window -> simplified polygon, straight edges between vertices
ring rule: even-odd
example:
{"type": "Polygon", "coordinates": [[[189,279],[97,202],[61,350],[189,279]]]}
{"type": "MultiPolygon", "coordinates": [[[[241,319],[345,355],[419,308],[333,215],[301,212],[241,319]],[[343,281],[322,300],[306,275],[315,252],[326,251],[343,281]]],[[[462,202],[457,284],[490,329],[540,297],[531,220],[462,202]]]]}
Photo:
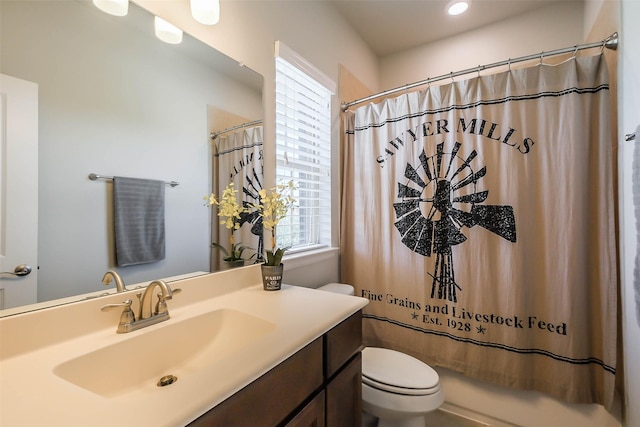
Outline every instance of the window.
{"type": "Polygon", "coordinates": [[[279,223],[277,230],[278,246],[290,247],[292,251],[310,249],[320,246],[328,246],[331,242],[331,99],[334,83],[294,52],[278,41],[276,47],[276,183],[285,183],[292,179],[297,187],[298,207],[279,223]]]}

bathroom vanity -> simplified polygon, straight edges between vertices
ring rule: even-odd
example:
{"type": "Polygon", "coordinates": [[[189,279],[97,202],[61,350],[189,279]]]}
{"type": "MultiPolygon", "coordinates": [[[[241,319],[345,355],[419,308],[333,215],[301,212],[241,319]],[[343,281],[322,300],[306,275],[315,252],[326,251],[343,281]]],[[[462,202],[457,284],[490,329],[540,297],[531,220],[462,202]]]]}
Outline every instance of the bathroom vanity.
{"type": "Polygon", "coordinates": [[[168,302],[170,320],[129,333],[117,334],[119,311],[102,312],[100,307],[134,298],[136,290],[0,318],[0,425],[25,427],[46,425],[137,426],[248,426],[349,426],[358,424],[360,415],[360,353],[362,341],[360,311],[367,303],[366,299],[291,286],[272,293],[262,290],[259,266],[251,266],[173,282],[170,287],[182,290],[168,302]]]}
{"type": "Polygon", "coordinates": [[[361,424],[361,345],[362,341],[361,312],[358,311],[287,359],[263,376],[192,423],[190,427],[211,426],[271,426],[284,425],[288,427],[318,426],[353,427],[361,424]]]}

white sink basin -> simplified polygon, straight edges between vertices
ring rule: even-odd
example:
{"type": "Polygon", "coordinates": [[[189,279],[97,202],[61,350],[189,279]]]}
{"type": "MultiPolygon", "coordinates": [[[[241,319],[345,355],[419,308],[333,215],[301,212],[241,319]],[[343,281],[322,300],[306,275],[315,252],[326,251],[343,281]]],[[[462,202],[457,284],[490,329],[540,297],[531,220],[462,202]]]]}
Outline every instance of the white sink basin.
{"type": "Polygon", "coordinates": [[[59,377],[87,390],[102,396],[111,398],[147,387],[156,387],[159,380],[166,375],[175,375],[179,381],[181,376],[193,375],[222,359],[240,351],[255,340],[275,329],[276,325],[270,322],[237,310],[229,309],[220,309],[180,321],[169,320],[158,325],[150,327],[156,329],[144,331],[145,329],[123,335],[124,340],[83,355],[60,364],[54,368],[54,373],[59,377]]]}

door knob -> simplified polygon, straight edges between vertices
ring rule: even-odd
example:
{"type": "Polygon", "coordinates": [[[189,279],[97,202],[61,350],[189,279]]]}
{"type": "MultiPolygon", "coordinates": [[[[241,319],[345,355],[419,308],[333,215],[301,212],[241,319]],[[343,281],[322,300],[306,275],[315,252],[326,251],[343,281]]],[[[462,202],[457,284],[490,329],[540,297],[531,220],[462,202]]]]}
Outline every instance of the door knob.
{"type": "Polygon", "coordinates": [[[26,264],[21,264],[17,266],[16,266],[13,272],[0,272],[0,274],[5,275],[11,275],[19,277],[21,276],[25,276],[31,273],[32,269],[32,267],[26,264]]]}

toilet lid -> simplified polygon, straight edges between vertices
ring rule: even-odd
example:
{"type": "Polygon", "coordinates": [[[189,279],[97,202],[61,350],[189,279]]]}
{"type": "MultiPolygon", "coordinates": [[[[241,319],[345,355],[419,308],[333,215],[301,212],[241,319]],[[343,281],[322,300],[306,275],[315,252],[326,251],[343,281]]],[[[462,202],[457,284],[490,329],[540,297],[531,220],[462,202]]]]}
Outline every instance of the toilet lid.
{"type": "Polygon", "coordinates": [[[431,394],[438,385],[440,378],[434,369],[416,358],[400,352],[388,349],[373,347],[366,347],[362,352],[362,369],[363,383],[376,388],[394,393],[418,395],[431,394]]]}

